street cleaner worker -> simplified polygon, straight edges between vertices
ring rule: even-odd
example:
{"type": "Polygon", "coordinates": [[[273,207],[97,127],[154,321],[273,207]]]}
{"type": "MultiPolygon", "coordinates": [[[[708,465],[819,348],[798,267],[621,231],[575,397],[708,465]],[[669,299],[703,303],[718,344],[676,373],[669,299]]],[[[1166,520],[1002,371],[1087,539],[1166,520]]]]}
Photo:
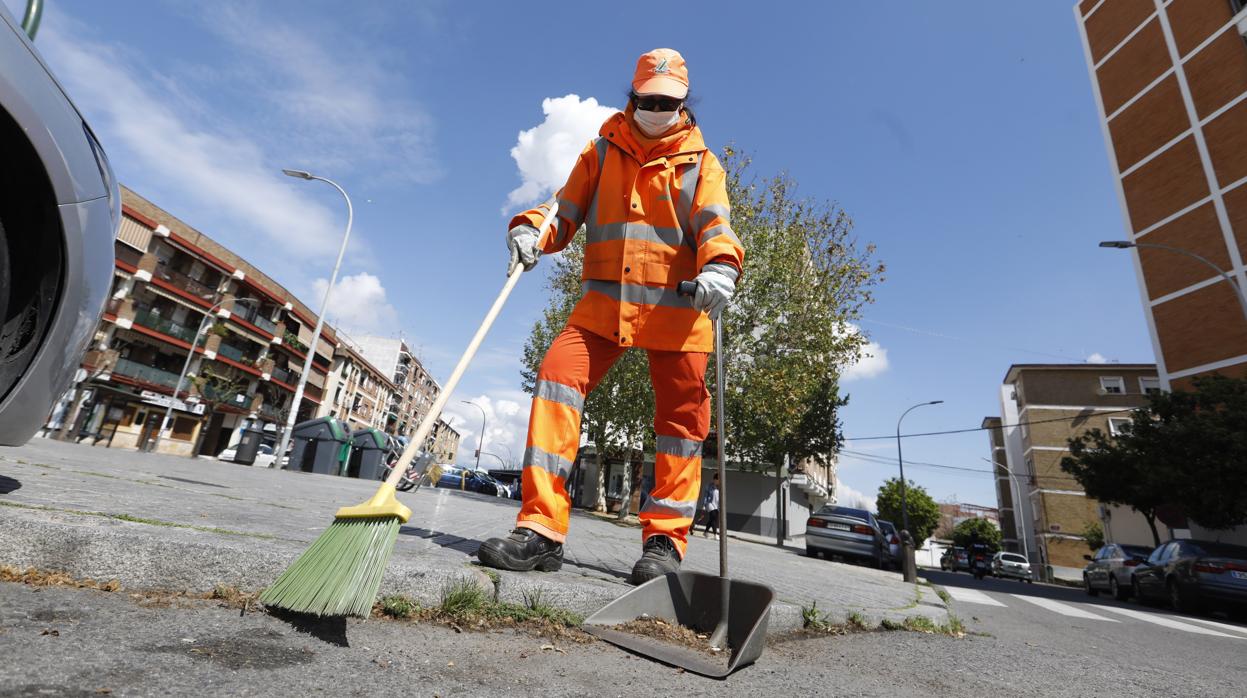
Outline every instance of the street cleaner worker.
{"type": "Polygon", "coordinates": [[[703,443],[710,429],[710,398],[704,379],[713,340],[711,323],[729,302],[742,270],[744,250],[730,226],[724,169],[705,144],[692,111],[685,104],[690,86],[684,58],[672,49],[655,49],[639,57],[626,110],[611,116],[580,155],[564,187],[550,200],[558,203],[557,226],[542,244],[536,227],[549,209],[550,201],[513,218],[507,239],[512,263],[532,270],[540,255],[564,250],[582,224],[586,229],[582,295],[560,335],[551,344],[537,373],[522,474],[523,503],[511,535],[484,541],[477,555],[483,564],[500,569],[554,571],[561,567],[571,504],[565,485],[579,446],[584,400],[625,350],[646,349],[656,404],[656,446],[654,486],[639,514],[643,527],[641,556],[631,571],[634,585],[679,569],[700,493],[703,443]],[[676,294],[679,281],[696,280],[696,294],[690,298],[676,294]]]}

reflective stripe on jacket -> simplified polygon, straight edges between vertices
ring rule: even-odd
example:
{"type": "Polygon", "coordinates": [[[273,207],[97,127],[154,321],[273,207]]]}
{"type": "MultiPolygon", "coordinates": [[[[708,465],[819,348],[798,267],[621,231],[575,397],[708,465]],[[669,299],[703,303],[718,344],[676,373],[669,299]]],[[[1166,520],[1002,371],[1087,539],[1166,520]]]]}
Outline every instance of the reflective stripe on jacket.
{"type": "MultiPolygon", "coordinates": [[[[634,135],[628,113],[616,113],[603,124],[598,137],[583,150],[564,187],[557,194],[559,227],[541,249],[547,254],[563,250],[583,223],[586,229],[583,294],[568,322],[623,345],[657,350],[711,352],[712,329],[708,316],[693,309],[690,298],[677,296],[676,287],[680,281],[692,280],[709,262],[727,264],[740,274],[745,253],[731,226],[724,170],[714,154],[706,148],[700,130],[694,125],[659,139],[648,156],[641,142],[634,135]]],[[[546,203],[515,217],[510,225],[538,225],[548,207],[546,203]]]]}

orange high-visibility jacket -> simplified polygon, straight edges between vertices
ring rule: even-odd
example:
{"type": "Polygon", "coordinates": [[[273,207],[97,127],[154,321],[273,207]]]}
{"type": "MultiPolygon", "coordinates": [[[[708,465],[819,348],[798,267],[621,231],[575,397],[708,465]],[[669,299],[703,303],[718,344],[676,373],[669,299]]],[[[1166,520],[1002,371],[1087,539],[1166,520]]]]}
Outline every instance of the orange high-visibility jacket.
{"type": "MultiPolygon", "coordinates": [[[[690,298],[677,295],[677,283],[693,279],[709,263],[727,264],[738,276],[743,268],[744,249],[731,227],[724,168],[706,147],[699,129],[693,125],[663,138],[648,158],[632,131],[630,116],[617,112],[602,125],[598,137],[583,150],[564,187],[557,194],[559,226],[544,242],[542,253],[555,253],[566,247],[583,222],[587,233],[583,274],[584,292],[568,322],[625,346],[656,350],[711,352],[712,327],[707,315],[693,309],[690,298]]],[[[545,204],[514,217],[510,225],[539,225],[549,206],[545,204]]]]}

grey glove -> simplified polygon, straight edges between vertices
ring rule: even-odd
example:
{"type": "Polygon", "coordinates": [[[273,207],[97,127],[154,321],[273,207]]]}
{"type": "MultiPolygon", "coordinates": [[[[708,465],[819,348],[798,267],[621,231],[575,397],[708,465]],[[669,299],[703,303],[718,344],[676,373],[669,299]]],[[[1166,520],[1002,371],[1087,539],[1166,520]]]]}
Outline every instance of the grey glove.
{"type": "Polygon", "coordinates": [[[507,240],[510,256],[507,273],[508,277],[513,273],[517,264],[523,264],[525,272],[531,270],[537,263],[540,253],[538,248],[539,234],[536,228],[530,225],[519,225],[509,231],[507,240]]]}
{"type": "Polygon", "coordinates": [[[712,263],[704,266],[701,273],[694,279],[697,285],[692,301],[695,309],[706,312],[711,318],[716,320],[728,303],[734,293],[738,272],[731,265],[720,263],[712,263]]]}

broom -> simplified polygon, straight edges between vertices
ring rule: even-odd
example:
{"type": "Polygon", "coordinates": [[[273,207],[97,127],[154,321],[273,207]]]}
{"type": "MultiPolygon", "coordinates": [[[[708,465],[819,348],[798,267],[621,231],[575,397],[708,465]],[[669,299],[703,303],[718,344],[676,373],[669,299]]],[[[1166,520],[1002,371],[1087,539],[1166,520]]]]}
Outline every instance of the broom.
{"type": "MultiPolygon", "coordinates": [[[[389,475],[373,497],[361,504],[338,509],[333,522],[312,544],[258,599],[266,606],[322,616],[355,616],[365,618],[369,615],[401,526],[409,520],[412,510],[396,500],[396,486],[428,437],[449,398],[523,271],[522,265],[516,265],[447,382],[389,475]]],[[[538,228],[543,231],[555,218],[558,203],[554,202],[538,228]]]]}

